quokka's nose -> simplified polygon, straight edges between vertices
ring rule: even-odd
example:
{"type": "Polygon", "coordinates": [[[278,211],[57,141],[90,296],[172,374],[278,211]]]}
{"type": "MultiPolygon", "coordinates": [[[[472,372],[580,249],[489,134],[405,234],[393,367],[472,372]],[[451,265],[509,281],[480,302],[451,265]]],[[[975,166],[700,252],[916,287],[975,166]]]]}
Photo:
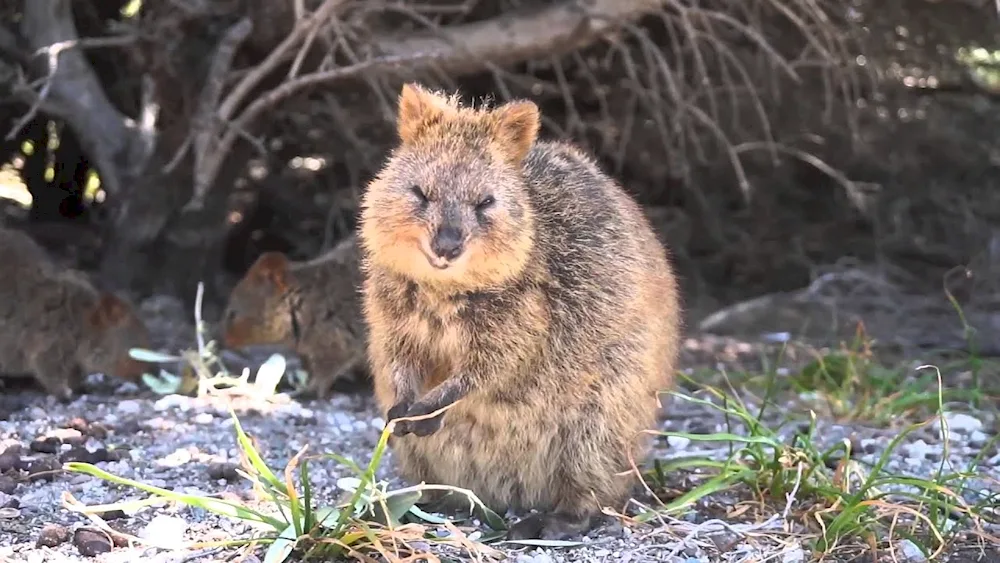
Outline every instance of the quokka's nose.
{"type": "Polygon", "coordinates": [[[437,232],[431,243],[431,250],[439,257],[449,260],[453,260],[462,254],[463,248],[463,236],[459,229],[452,227],[442,227],[437,232]]]}

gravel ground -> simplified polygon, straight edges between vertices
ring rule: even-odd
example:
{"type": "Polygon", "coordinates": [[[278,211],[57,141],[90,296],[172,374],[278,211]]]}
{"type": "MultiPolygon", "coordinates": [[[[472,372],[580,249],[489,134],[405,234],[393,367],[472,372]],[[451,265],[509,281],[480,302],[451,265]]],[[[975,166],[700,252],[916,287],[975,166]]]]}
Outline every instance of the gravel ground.
{"type": "MultiPolygon", "coordinates": [[[[32,391],[5,391],[0,398],[0,561],[85,561],[106,562],[151,561],[165,562],[238,560],[237,551],[172,549],[118,546],[111,549],[83,515],[64,508],[64,494],[87,505],[142,499],[146,494],[84,475],[57,471],[62,461],[90,461],[112,474],[179,491],[252,499],[248,484],[234,473],[238,458],[233,425],[224,405],[176,395],[161,397],[126,383],[115,388],[96,375],[92,392],[66,405],[32,391]]],[[[776,561],[796,563],[811,556],[794,535],[783,533],[779,509],[767,524],[759,524],[770,516],[717,519],[740,500],[735,493],[716,494],[681,520],[666,521],[653,525],[597,530],[580,549],[543,548],[497,545],[509,560],[522,562],[579,561],[776,561]]],[[[271,406],[242,409],[240,423],[257,441],[269,466],[278,470],[307,442],[311,452],[337,452],[362,464],[367,463],[383,426],[368,392],[342,393],[324,402],[287,400],[271,406]]],[[[964,469],[997,432],[998,422],[993,414],[951,412],[947,414],[949,444],[946,452],[940,429],[932,424],[908,436],[889,462],[890,472],[927,477],[939,470],[943,460],[956,469],[964,469]]],[[[172,547],[187,541],[219,540],[248,534],[248,526],[195,509],[172,505],[104,516],[116,529],[172,547]]],[[[860,461],[872,462],[899,430],[840,425],[820,419],[818,434],[825,445],[849,438],[861,452],[860,461]]],[[[690,402],[666,399],[663,428],[702,434],[727,430],[717,412],[690,402]]],[[[656,442],[657,456],[668,459],[692,455],[727,456],[727,447],[675,437],[656,442]]],[[[685,365],[754,352],[752,345],[726,343],[705,349],[705,339],[690,341],[685,365]]],[[[318,499],[333,502],[340,496],[334,483],[349,471],[332,463],[311,465],[311,477],[318,499]]],[[[984,455],[979,477],[970,483],[969,501],[977,490],[1000,494],[1000,456],[994,447],[984,455]]],[[[900,560],[923,561],[914,544],[899,543],[900,560]]],[[[381,465],[379,477],[397,484],[390,452],[381,465]]],[[[978,560],[955,553],[954,561],[978,560]]],[[[807,421],[808,410],[801,408],[801,420],[807,421]]],[[[242,560],[256,561],[260,551],[242,560]]]]}

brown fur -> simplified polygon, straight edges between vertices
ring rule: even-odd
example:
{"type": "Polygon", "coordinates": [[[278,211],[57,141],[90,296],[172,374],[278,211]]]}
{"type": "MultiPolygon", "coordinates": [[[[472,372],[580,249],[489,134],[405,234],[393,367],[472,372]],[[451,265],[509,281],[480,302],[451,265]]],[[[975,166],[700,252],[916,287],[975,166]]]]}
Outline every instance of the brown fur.
{"type": "Polygon", "coordinates": [[[0,277],[0,368],[0,374],[13,377],[33,375],[46,391],[62,399],[69,399],[78,391],[85,374],[100,372],[136,382],[150,366],[129,357],[128,352],[132,347],[148,348],[150,340],[148,330],[130,303],[112,294],[99,292],[81,272],[65,269],[56,264],[37,243],[24,233],[7,228],[0,228],[0,261],[8,272],[0,277]]]}
{"type": "Polygon", "coordinates": [[[457,100],[407,84],[400,95],[398,126],[401,142],[364,194],[359,238],[364,254],[363,306],[370,333],[369,349],[377,399],[389,418],[427,414],[454,402],[452,409],[435,419],[401,424],[392,440],[396,462],[407,479],[468,487],[496,510],[536,508],[549,514],[541,522],[541,537],[561,537],[581,531],[602,506],[621,507],[635,481],[615,475],[643,460],[649,441],[641,432],[655,424],[659,392],[671,386],[681,324],[678,291],[667,254],[636,202],[583,152],[566,143],[538,141],[539,109],[531,102],[512,102],[491,110],[462,107],[457,100]],[[435,255],[431,249],[446,224],[459,229],[465,241],[463,253],[449,260],[435,255]],[[490,195],[496,202],[477,208],[490,195]]]}
{"type": "Polygon", "coordinates": [[[231,292],[222,323],[224,345],[233,348],[266,344],[282,345],[294,350],[301,357],[310,376],[307,391],[320,397],[327,397],[333,383],[364,364],[364,328],[358,292],[360,277],[357,248],[352,236],[327,253],[307,262],[291,262],[282,253],[270,252],[261,255],[231,292]]]}

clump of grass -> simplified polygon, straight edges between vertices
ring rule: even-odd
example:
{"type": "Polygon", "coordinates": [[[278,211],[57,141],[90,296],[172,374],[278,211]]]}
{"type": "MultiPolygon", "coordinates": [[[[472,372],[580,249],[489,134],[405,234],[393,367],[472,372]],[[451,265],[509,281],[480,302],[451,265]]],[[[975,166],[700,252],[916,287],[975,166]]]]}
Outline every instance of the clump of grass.
{"type": "Polygon", "coordinates": [[[853,342],[827,354],[816,354],[815,359],[803,367],[799,373],[790,378],[792,388],[806,398],[812,397],[823,402],[830,416],[842,421],[861,420],[884,424],[899,417],[933,413],[941,394],[945,401],[966,400],[979,396],[980,390],[938,389],[932,373],[914,375],[911,370],[901,366],[888,367],[878,360],[872,350],[872,344],[860,328],[853,342]]]}
{"type": "Polygon", "coordinates": [[[654,432],[658,435],[682,437],[696,442],[715,442],[729,445],[728,456],[722,460],[691,457],[656,463],[643,477],[657,488],[664,489],[669,474],[684,471],[700,484],[667,503],[638,515],[637,521],[650,521],[662,515],[677,514],[721,491],[747,491],[763,510],[773,509],[772,516],[758,526],[793,529],[808,539],[807,545],[822,556],[833,554],[840,546],[861,541],[873,551],[897,538],[909,539],[930,558],[941,552],[958,531],[975,527],[981,530],[983,510],[997,499],[981,498],[973,507],[961,497],[980,459],[963,471],[946,471],[947,443],[940,468],[931,479],[890,473],[886,468],[892,454],[911,432],[943,419],[944,393],[938,376],[938,416],[909,426],[896,435],[872,465],[857,460],[848,439],[821,449],[817,435],[816,414],[811,410],[808,426],[796,428],[783,439],[781,430],[791,422],[787,416],[773,428],[763,423],[773,384],[773,373],[766,397],[756,413],[736,394],[708,385],[691,384],[700,387],[707,398],[671,393],[678,399],[699,404],[724,414],[728,431],[703,435],[680,432],[654,432]]]}
{"type": "Polygon", "coordinates": [[[264,557],[264,563],[280,563],[296,553],[304,560],[327,560],[344,557],[367,561],[380,554],[386,561],[403,561],[422,556],[438,560],[429,550],[430,544],[445,545],[465,550],[474,556],[497,557],[499,553],[484,543],[505,535],[507,527],[503,519],[483,504],[471,491],[449,486],[424,484],[391,490],[385,482],[376,482],[375,475],[396,420],[387,424],[366,468],[335,454],[305,456],[306,446],[293,456],[279,478],[265,463],[250,438],[233,414],[238,445],[241,452],[241,475],[249,480],[267,501],[268,511],[245,503],[206,496],[180,493],[113,475],[89,463],[69,462],[63,468],[150,493],[151,497],[141,501],[86,507],[67,495],[65,505],[70,509],[86,514],[109,533],[121,535],[108,527],[98,515],[110,510],[126,510],[167,501],[180,503],[246,522],[258,531],[250,537],[233,539],[223,542],[199,542],[189,547],[200,547],[269,544],[264,557]],[[429,490],[450,491],[469,498],[471,513],[478,515],[495,533],[483,537],[478,531],[468,534],[454,522],[422,511],[416,505],[429,490]],[[340,479],[338,486],[350,495],[343,502],[327,505],[317,503],[309,477],[310,460],[332,459],[350,469],[354,476],[340,479]],[[431,526],[443,526],[449,533],[443,536],[432,532],[431,526]]]}

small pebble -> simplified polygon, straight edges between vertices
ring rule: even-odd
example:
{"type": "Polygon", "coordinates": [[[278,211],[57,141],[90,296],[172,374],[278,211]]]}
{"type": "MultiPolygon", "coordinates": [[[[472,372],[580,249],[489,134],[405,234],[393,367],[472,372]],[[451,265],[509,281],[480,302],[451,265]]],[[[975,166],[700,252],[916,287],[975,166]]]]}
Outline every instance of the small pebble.
{"type": "Polygon", "coordinates": [[[36,543],[36,547],[54,547],[68,541],[70,537],[70,532],[64,527],[60,525],[50,523],[45,525],[40,531],[36,543]]]}
{"type": "Polygon", "coordinates": [[[805,559],[805,554],[802,548],[798,546],[792,548],[783,552],[782,557],[782,563],[802,563],[805,559]]]}
{"type": "Polygon", "coordinates": [[[120,413],[127,414],[139,414],[142,410],[142,406],[139,401],[128,399],[130,400],[123,400],[118,402],[117,409],[120,413]]]}
{"type": "Polygon", "coordinates": [[[909,540],[905,539],[897,543],[897,547],[903,559],[909,563],[922,563],[928,560],[926,557],[917,545],[909,540]]]}
{"type": "MultiPolygon", "coordinates": [[[[983,424],[979,419],[963,413],[946,413],[944,417],[949,431],[955,433],[967,435],[974,431],[982,429],[983,424]]],[[[941,434],[940,422],[939,424],[939,437],[941,434]]]]}
{"type": "Polygon", "coordinates": [[[163,515],[161,514],[154,517],[138,534],[139,537],[156,543],[156,545],[174,547],[184,542],[184,535],[188,527],[187,522],[183,519],[178,517],[163,515]]]}
{"type": "Polygon", "coordinates": [[[29,479],[33,480],[40,479],[48,481],[53,480],[56,474],[58,474],[62,466],[58,459],[51,457],[44,457],[33,461],[29,463],[28,470],[29,479]]]}
{"type": "Polygon", "coordinates": [[[59,439],[52,437],[47,437],[45,438],[37,439],[32,441],[29,447],[31,451],[48,454],[55,454],[59,449],[61,442],[59,439]]]}
{"type": "Polygon", "coordinates": [[[668,436],[667,439],[668,445],[672,448],[679,450],[684,450],[690,445],[691,441],[690,439],[685,437],[679,436],[668,436]]]}
{"type": "Polygon", "coordinates": [[[106,553],[111,551],[113,547],[112,541],[107,534],[102,531],[90,528],[82,527],[76,530],[73,535],[73,543],[77,548],[80,554],[87,557],[92,557],[102,553],[106,553]]]}
{"type": "Polygon", "coordinates": [[[198,413],[192,420],[197,424],[209,424],[213,422],[215,418],[211,413],[198,413]]]}
{"type": "Polygon", "coordinates": [[[0,475],[0,493],[9,495],[13,494],[17,487],[17,482],[12,478],[4,475],[0,475]]]}
{"type": "Polygon", "coordinates": [[[2,453],[0,453],[0,473],[4,473],[8,471],[19,467],[21,458],[18,447],[16,450],[13,448],[9,448],[2,453]]]}
{"type": "Polygon", "coordinates": [[[209,464],[207,469],[209,477],[214,480],[235,481],[239,479],[239,475],[237,472],[237,464],[228,462],[214,462],[209,464]]]}
{"type": "Polygon", "coordinates": [[[969,446],[976,448],[981,448],[986,445],[990,438],[983,432],[979,430],[976,430],[970,433],[969,440],[969,446]]]}

